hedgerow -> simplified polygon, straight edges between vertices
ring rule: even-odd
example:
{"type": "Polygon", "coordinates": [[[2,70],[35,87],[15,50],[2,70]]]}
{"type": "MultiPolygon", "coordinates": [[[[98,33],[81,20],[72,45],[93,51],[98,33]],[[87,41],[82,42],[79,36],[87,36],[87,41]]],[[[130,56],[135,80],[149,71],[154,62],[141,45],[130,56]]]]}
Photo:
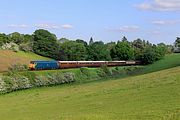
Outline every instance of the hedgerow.
{"type": "Polygon", "coordinates": [[[57,85],[61,84],[70,83],[75,81],[75,77],[74,73],[56,73],[45,75],[36,75],[31,72],[28,72],[22,74],[17,72],[9,72],[9,73],[4,75],[1,77],[0,78],[0,93],[6,93],[18,90],[26,89],[34,87],[46,86],[57,85]],[[29,73],[29,75],[27,74],[29,73]],[[31,76],[32,75],[34,76],[31,76]]]}
{"type": "Polygon", "coordinates": [[[134,74],[135,72],[139,70],[139,67],[130,66],[128,67],[118,67],[110,68],[106,66],[101,66],[101,67],[92,71],[92,69],[86,68],[81,68],[80,67],[79,72],[57,72],[46,74],[37,74],[36,72],[26,71],[21,72],[14,70],[10,71],[2,76],[0,76],[0,93],[6,93],[18,90],[28,89],[34,87],[52,86],[55,85],[68,84],[77,81],[77,83],[85,82],[95,80],[100,80],[106,78],[121,76],[134,74]]]}

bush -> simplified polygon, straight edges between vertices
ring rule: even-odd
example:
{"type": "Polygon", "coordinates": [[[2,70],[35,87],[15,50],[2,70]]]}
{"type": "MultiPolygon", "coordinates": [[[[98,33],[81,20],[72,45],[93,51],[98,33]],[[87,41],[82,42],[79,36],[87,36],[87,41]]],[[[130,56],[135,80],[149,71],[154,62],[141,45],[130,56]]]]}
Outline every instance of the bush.
{"type": "Polygon", "coordinates": [[[32,87],[28,78],[27,77],[16,74],[15,74],[11,76],[3,76],[2,80],[4,81],[5,85],[4,86],[4,90],[5,92],[9,92],[23,89],[31,88],[32,87]]]}
{"type": "Polygon", "coordinates": [[[87,67],[83,67],[81,68],[80,69],[81,73],[87,76],[88,77],[92,76],[91,75],[89,69],[87,67]]]}
{"type": "Polygon", "coordinates": [[[11,72],[15,72],[28,70],[28,66],[27,65],[23,65],[18,63],[19,64],[15,64],[8,68],[9,71],[11,72]]]}
{"type": "Polygon", "coordinates": [[[25,71],[21,73],[21,75],[27,77],[32,85],[34,85],[36,76],[37,75],[33,72],[25,71]]]}
{"type": "Polygon", "coordinates": [[[5,76],[0,77],[0,93],[5,93],[18,90],[26,89],[34,87],[43,86],[48,86],[61,84],[74,82],[75,80],[75,75],[72,73],[55,73],[47,75],[36,75],[35,73],[26,71],[28,72],[19,73],[17,72],[8,72],[10,73],[3,75],[5,76]]]}
{"type": "Polygon", "coordinates": [[[97,71],[99,76],[102,77],[111,76],[112,75],[112,71],[105,65],[104,65],[100,67],[98,71],[97,71]]]}
{"type": "Polygon", "coordinates": [[[54,73],[50,75],[36,76],[35,81],[35,86],[43,86],[56,85],[61,84],[74,82],[75,80],[75,75],[72,73],[54,73]]]}
{"type": "Polygon", "coordinates": [[[2,80],[1,76],[0,79],[0,91],[1,95],[3,93],[5,93],[6,89],[6,85],[4,81],[5,80],[2,80]]]}
{"type": "Polygon", "coordinates": [[[19,46],[15,43],[12,42],[8,43],[2,44],[4,45],[0,48],[5,49],[13,50],[15,52],[19,51],[19,46]]]}
{"type": "Polygon", "coordinates": [[[111,69],[108,68],[107,65],[104,65],[99,68],[102,69],[105,74],[108,75],[112,75],[112,73],[111,69]]]}
{"type": "Polygon", "coordinates": [[[22,43],[24,44],[20,44],[19,47],[20,50],[26,52],[32,52],[33,51],[32,44],[33,43],[22,43]]]}

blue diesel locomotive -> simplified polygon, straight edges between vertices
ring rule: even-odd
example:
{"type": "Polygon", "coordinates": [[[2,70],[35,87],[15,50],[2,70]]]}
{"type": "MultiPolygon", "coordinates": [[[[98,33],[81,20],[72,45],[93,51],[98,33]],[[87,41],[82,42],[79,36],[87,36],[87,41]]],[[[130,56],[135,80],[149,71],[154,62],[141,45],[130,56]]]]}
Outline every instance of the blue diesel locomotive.
{"type": "Polygon", "coordinates": [[[32,70],[47,70],[58,69],[59,67],[59,65],[57,61],[31,61],[29,65],[29,69],[32,70]]]}

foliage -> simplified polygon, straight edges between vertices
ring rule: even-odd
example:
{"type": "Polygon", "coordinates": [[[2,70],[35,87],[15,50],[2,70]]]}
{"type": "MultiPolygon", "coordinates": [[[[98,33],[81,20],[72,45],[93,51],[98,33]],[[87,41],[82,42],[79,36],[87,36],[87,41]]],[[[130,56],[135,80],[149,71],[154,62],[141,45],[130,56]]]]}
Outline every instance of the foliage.
{"type": "Polygon", "coordinates": [[[3,81],[1,75],[0,78],[0,94],[5,93],[6,89],[6,82],[5,84],[4,79],[3,81]]]}
{"type": "Polygon", "coordinates": [[[35,86],[45,86],[56,85],[61,84],[74,82],[75,81],[75,77],[73,73],[54,73],[52,74],[44,75],[40,75],[36,76],[35,82],[35,86]]]}
{"type": "Polygon", "coordinates": [[[0,33],[0,47],[4,45],[5,43],[9,42],[9,39],[7,35],[3,33],[0,33]]]}
{"type": "Polygon", "coordinates": [[[86,67],[81,67],[80,69],[81,73],[87,76],[87,77],[91,77],[91,75],[89,69],[86,67]]]}
{"type": "Polygon", "coordinates": [[[180,37],[176,37],[178,38],[175,40],[175,47],[180,47],[180,37]]]}
{"type": "Polygon", "coordinates": [[[4,43],[2,47],[1,48],[1,49],[6,50],[13,50],[15,52],[19,51],[19,46],[15,43],[11,42],[9,43],[4,43]]]}
{"type": "Polygon", "coordinates": [[[19,47],[20,50],[26,52],[33,52],[33,44],[31,43],[22,43],[24,44],[20,44],[19,47]]]}
{"type": "Polygon", "coordinates": [[[110,68],[107,67],[109,66],[103,65],[99,68],[107,75],[110,76],[112,75],[112,72],[110,68]]]}
{"type": "MultiPolygon", "coordinates": [[[[92,61],[90,60],[99,61],[122,60],[141,60],[145,61],[145,59],[149,59],[145,64],[153,63],[155,61],[162,59],[165,54],[170,53],[171,53],[172,47],[172,46],[161,43],[157,45],[153,45],[148,41],[139,39],[139,38],[131,42],[129,42],[127,38],[125,36],[120,40],[122,41],[114,42],[106,43],[106,44],[101,41],[95,41],[91,36],[89,43],[89,44],[84,40],[80,39],[74,40],[70,40],[66,38],[57,39],[55,35],[46,30],[42,29],[41,29],[34,31],[33,35],[25,34],[21,34],[17,32],[12,33],[8,35],[4,34],[0,34],[0,49],[10,49],[16,51],[16,52],[20,50],[22,51],[29,52],[33,52],[40,55],[54,59],[59,60],[73,61],[80,60],[87,60],[92,61]],[[149,54],[155,57],[155,60],[154,60],[145,56],[149,54]],[[154,51],[150,52],[146,49],[154,49],[152,50],[154,51]],[[154,52],[156,53],[151,53],[154,52]]],[[[174,49],[173,47],[175,53],[180,51],[179,43],[180,43],[179,37],[175,42],[174,49]]]]}
{"type": "Polygon", "coordinates": [[[155,62],[156,60],[156,55],[155,50],[151,47],[146,48],[143,52],[144,52],[142,56],[141,57],[142,62],[145,64],[151,64],[155,62]]]}
{"type": "Polygon", "coordinates": [[[24,39],[24,37],[19,33],[17,32],[13,32],[15,33],[12,33],[9,35],[12,42],[13,42],[19,45],[22,43],[23,43],[24,39]]]}
{"type": "Polygon", "coordinates": [[[141,59],[144,64],[150,64],[154,63],[154,62],[159,60],[163,58],[165,55],[167,50],[166,46],[160,45],[156,46],[155,44],[154,46],[148,47],[146,47],[143,51],[143,55],[142,53],[141,59]]]}
{"type": "Polygon", "coordinates": [[[87,49],[88,53],[88,57],[87,60],[98,61],[104,60],[108,61],[111,60],[110,51],[108,50],[106,45],[103,45],[105,44],[101,41],[97,41],[99,42],[95,42],[91,44],[88,46],[88,51],[87,49]]]}
{"type": "Polygon", "coordinates": [[[34,38],[33,49],[36,54],[42,55],[48,57],[54,58],[58,57],[56,56],[58,49],[57,39],[55,35],[46,30],[40,29],[38,30],[36,30],[33,35],[34,38]]]}
{"type": "Polygon", "coordinates": [[[59,60],[65,60],[76,61],[85,60],[86,58],[86,49],[83,43],[76,42],[72,41],[67,41],[69,42],[65,42],[61,44],[60,45],[61,59],[59,60]]]}
{"type": "Polygon", "coordinates": [[[76,42],[79,43],[83,44],[86,48],[87,46],[88,45],[86,41],[79,39],[77,39],[76,42]]]}
{"type": "Polygon", "coordinates": [[[174,52],[176,53],[180,53],[180,38],[178,36],[176,40],[175,39],[174,48],[174,52]]]}
{"type": "Polygon", "coordinates": [[[24,64],[24,65],[19,63],[17,64],[11,65],[11,67],[7,68],[10,70],[8,71],[13,71],[17,72],[20,71],[24,71],[28,70],[28,66],[24,64]]]}
{"type": "Polygon", "coordinates": [[[14,74],[10,76],[3,76],[2,80],[3,79],[5,83],[5,89],[7,89],[3,92],[8,92],[24,89],[31,88],[31,85],[27,77],[22,76],[18,74],[14,74]]]}
{"type": "Polygon", "coordinates": [[[180,66],[180,60],[179,62],[180,58],[180,54],[178,53],[174,54],[169,54],[167,55],[162,59],[158,61],[157,61],[153,64],[151,64],[147,66],[146,65],[142,71],[142,73],[147,73],[154,72],[162,70],[167,69],[174,67],[180,66]]]}
{"type": "Polygon", "coordinates": [[[125,41],[126,42],[121,42],[119,40],[115,47],[111,50],[111,54],[113,58],[113,59],[124,60],[131,60],[135,57],[134,56],[133,50],[129,43],[125,41]],[[115,58],[116,57],[118,58],[115,58]]]}
{"type": "Polygon", "coordinates": [[[89,43],[89,45],[92,45],[94,42],[93,38],[91,36],[89,43]]]}
{"type": "Polygon", "coordinates": [[[43,86],[48,86],[61,84],[70,83],[75,81],[75,77],[74,73],[59,73],[57,72],[52,74],[42,75],[37,75],[30,72],[23,73],[19,73],[14,71],[13,72],[9,72],[9,73],[2,76],[2,78],[0,78],[0,93],[5,93],[14,91],[19,90],[26,89],[34,87],[43,86]]]}

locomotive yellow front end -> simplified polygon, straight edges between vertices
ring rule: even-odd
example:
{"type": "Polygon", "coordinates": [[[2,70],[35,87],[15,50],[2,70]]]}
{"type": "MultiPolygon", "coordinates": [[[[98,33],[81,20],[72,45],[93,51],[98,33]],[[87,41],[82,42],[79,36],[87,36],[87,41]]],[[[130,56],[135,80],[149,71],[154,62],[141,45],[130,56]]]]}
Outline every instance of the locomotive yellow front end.
{"type": "Polygon", "coordinates": [[[35,70],[35,66],[34,62],[30,62],[29,66],[29,70],[35,70]]]}

